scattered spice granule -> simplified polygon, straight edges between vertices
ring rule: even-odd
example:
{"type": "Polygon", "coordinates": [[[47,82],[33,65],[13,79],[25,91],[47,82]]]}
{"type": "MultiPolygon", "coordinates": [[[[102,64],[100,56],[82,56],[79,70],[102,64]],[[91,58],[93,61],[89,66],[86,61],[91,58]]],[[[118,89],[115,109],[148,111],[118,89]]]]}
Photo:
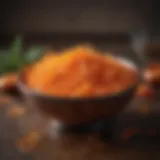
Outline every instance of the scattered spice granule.
{"type": "Polygon", "coordinates": [[[22,107],[18,106],[14,105],[16,106],[12,106],[8,111],[8,116],[12,118],[16,118],[23,115],[25,113],[25,109],[22,107]]]}
{"type": "Polygon", "coordinates": [[[0,95],[0,103],[3,104],[7,104],[11,102],[12,100],[12,98],[8,96],[4,95],[0,95]]]}
{"type": "Polygon", "coordinates": [[[16,144],[17,148],[21,150],[23,152],[31,152],[37,145],[40,140],[41,136],[40,133],[36,132],[29,132],[29,133],[17,141],[16,144]]]}
{"type": "Polygon", "coordinates": [[[154,90],[149,84],[145,83],[144,84],[140,84],[137,89],[136,93],[136,97],[140,97],[153,98],[154,96],[154,90]]]}
{"type": "Polygon", "coordinates": [[[147,82],[152,83],[160,84],[160,63],[153,63],[149,64],[144,73],[144,77],[147,82]]]}
{"type": "Polygon", "coordinates": [[[17,76],[17,74],[15,73],[9,73],[2,75],[0,78],[0,90],[5,91],[16,86],[17,76]]]}

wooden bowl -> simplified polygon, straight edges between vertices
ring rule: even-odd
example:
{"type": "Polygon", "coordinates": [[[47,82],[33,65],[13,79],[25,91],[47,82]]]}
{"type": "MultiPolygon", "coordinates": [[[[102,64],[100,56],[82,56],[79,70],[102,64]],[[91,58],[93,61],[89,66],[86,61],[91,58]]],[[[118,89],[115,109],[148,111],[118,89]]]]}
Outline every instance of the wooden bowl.
{"type": "MultiPolygon", "coordinates": [[[[24,81],[25,73],[24,69],[20,74],[18,79],[18,83],[17,86],[23,96],[28,104],[38,108],[42,113],[50,116],[65,124],[78,124],[88,122],[99,119],[104,118],[109,118],[115,116],[125,108],[132,98],[140,81],[140,75],[138,71],[138,80],[132,85],[128,88],[118,93],[111,95],[105,95],[100,97],[90,98],[63,98],[54,96],[46,95],[42,93],[40,93],[28,88],[24,81]]],[[[133,64],[137,67],[136,63],[132,62],[132,64],[133,64]]],[[[127,62],[131,62],[128,59],[127,62]]]]}

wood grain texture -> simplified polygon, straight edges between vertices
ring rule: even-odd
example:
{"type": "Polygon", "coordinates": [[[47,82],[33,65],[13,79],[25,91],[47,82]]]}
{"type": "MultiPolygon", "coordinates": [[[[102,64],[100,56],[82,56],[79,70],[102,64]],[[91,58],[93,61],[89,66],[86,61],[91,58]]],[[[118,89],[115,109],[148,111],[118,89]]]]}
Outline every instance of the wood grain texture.
{"type": "MultiPolygon", "coordinates": [[[[52,125],[51,121],[43,118],[35,109],[31,109],[27,108],[19,102],[14,99],[10,99],[7,103],[1,103],[0,108],[0,156],[1,160],[9,160],[13,159],[24,160],[31,160],[29,159],[38,160],[50,160],[52,159],[57,160],[59,159],[64,160],[68,159],[69,160],[75,159],[98,160],[108,159],[119,160],[129,159],[134,160],[142,160],[159,159],[160,157],[159,149],[160,149],[158,138],[160,136],[159,119],[160,115],[154,114],[154,104],[151,105],[151,112],[148,114],[141,113],[139,109],[141,107],[145,107],[146,102],[142,101],[137,103],[137,101],[133,102],[128,109],[117,118],[116,124],[114,127],[113,138],[112,142],[108,143],[102,137],[106,132],[98,133],[78,134],[66,134],[62,133],[56,134],[55,129],[52,125]],[[125,130],[129,128],[136,128],[140,131],[135,138],[131,137],[127,140],[122,140],[120,134],[125,130]],[[17,103],[19,107],[25,108],[25,112],[16,116],[10,116],[9,112],[17,107],[17,103]],[[150,136],[146,136],[144,131],[151,130],[156,132],[150,136]]],[[[1,95],[1,99],[5,99],[1,95]]]]}

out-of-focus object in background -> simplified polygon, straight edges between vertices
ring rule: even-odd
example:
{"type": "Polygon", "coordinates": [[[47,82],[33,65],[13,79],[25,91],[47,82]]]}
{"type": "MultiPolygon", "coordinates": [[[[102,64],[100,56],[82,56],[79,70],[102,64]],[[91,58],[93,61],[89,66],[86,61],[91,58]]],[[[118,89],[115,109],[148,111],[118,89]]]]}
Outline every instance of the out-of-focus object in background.
{"type": "Polygon", "coordinates": [[[36,146],[40,140],[41,138],[41,137],[40,133],[33,131],[28,133],[24,136],[25,137],[20,138],[16,143],[17,148],[21,151],[24,152],[29,152],[33,150],[36,146]]]}
{"type": "Polygon", "coordinates": [[[11,118],[17,118],[24,115],[25,111],[25,108],[20,106],[21,105],[16,105],[16,104],[12,106],[8,111],[8,116],[11,118]]]}
{"type": "Polygon", "coordinates": [[[17,74],[17,73],[22,67],[27,65],[33,62],[38,59],[43,55],[43,51],[45,47],[33,46],[26,50],[24,54],[22,54],[22,48],[23,46],[22,41],[22,37],[20,36],[16,36],[8,49],[4,50],[1,50],[0,48],[0,91],[7,92],[13,91],[14,92],[16,88],[17,74]]]}
{"type": "Polygon", "coordinates": [[[146,69],[144,73],[144,77],[146,81],[153,84],[160,85],[160,63],[151,63],[146,69]]]}
{"type": "Polygon", "coordinates": [[[16,88],[17,74],[15,73],[7,73],[3,75],[0,77],[0,91],[2,91],[6,92],[11,90],[15,88],[16,88]]]}
{"type": "Polygon", "coordinates": [[[149,98],[153,98],[154,96],[154,91],[152,87],[150,87],[152,86],[147,83],[143,83],[139,85],[136,92],[136,97],[142,97],[149,98]]]}

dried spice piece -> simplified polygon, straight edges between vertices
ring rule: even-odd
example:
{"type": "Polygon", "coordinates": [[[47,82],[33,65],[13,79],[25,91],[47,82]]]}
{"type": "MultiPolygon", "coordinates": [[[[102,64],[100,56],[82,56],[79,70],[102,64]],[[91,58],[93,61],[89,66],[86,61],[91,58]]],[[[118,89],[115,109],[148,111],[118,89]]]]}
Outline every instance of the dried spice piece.
{"type": "Polygon", "coordinates": [[[8,111],[8,116],[12,118],[16,118],[23,115],[25,112],[25,111],[24,107],[18,106],[12,106],[8,111]]]}
{"type": "Polygon", "coordinates": [[[136,97],[142,97],[149,98],[153,98],[155,94],[155,92],[153,88],[147,83],[142,83],[144,84],[140,84],[137,89],[136,93],[136,97]]]}
{"type": "Polygon", "coordinates": [[[137,71],[132,65],[120,60],[112,56],[108,55],[104,56],[97,51],[92,48],[84,46],[77,47],[62,51],[58,54],[48,54],[44,56],[41,60],[31,66],[28,70],[25,75],[25,79],[28,86],[33,89],[47,94],[63,97],[91,97],[105,95],[109,94],[113,94],[124,90],[136,82],[137,78],[137,71]]]}
{"type": "Polygon", "coordinates": [[[17,78],[17,74],[15,73],[9,73],[2,75],[0,78],[0,90],[3,91],[7,91],[11,89],[16,87],[17,78]]]}
{"type": "Polygon", "coordinates": [[[0,103],[3,104],[8,104],[12,101],[12,97],[11,97],[4,95],[0,95],[0,103]]]}
{"type": "Polygon", "coordinates": [[[155,83],[160,85],[160,63],[151,63],[146,69],[144,73],[144,77],[147,82],[155,84],[155,83]]]}
{"type": "Polygon", "coordinates": [[[121,135],[121,139],[124,140],[128,140],[134,136],[137,135],[145,136],[149,136],[153,137],[157,135],[157,131],[155,130],[142,129],[138,128],[128,128],[124,130],[121,135]]]}
{"type": "Polygon", "coordinates": [[[30,152],[37,146],[39,141],[40,141],[41,137],[40,133],[36,132],[29,132],[28,134],[18,140],[16,143],[17,148],[21,150],[19,151],[26,152],[30,152]]]}

